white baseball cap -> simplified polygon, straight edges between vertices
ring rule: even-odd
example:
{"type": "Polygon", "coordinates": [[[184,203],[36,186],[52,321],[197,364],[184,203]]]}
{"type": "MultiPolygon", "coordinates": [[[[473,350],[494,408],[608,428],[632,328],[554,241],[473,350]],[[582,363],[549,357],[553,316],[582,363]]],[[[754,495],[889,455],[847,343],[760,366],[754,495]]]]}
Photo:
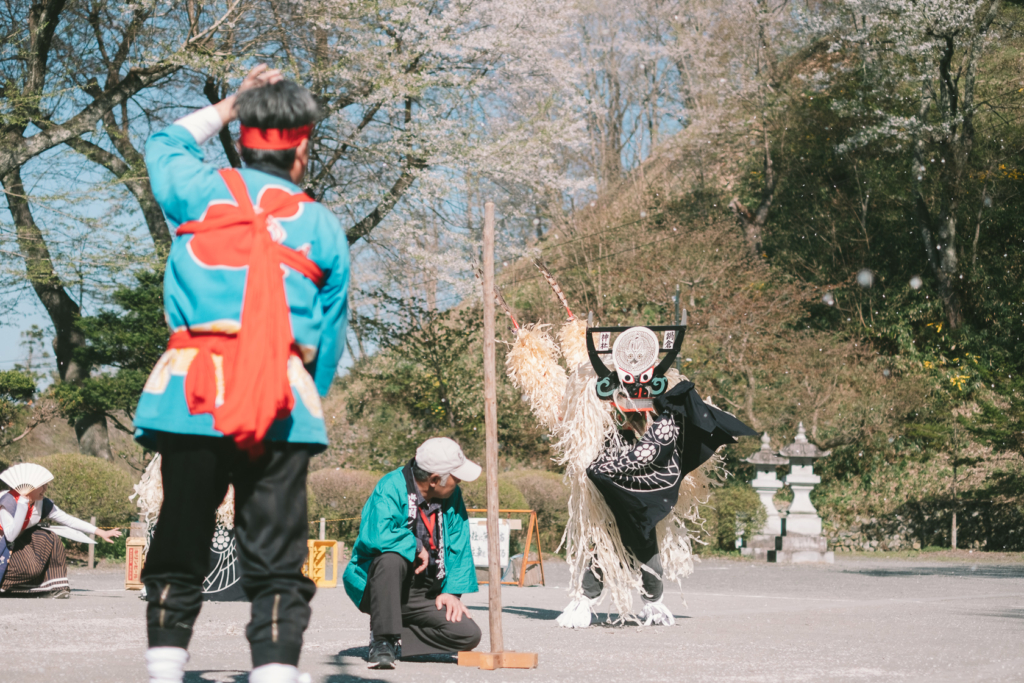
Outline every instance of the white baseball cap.
{"type": "Polygon", "coordinates": [[[427,440],[417,448],[415,460],[418,467],[432,474],[451,475],[462,481],[471,482],[477,479],[481,473],[482,469],[479,465],[468,460],[463,453],[460,447],[454,440],[444,437],[435,437],[427,440]]]}

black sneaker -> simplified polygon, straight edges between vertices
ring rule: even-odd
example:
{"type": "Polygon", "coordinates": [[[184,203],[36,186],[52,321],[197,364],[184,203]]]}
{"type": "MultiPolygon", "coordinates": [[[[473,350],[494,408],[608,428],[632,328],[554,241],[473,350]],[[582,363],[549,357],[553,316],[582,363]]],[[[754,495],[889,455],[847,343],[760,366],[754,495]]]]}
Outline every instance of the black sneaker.
{"type": "Polygon", "coordinates": [[[368,659],[368,669],[394,669],[398,655],[398,643],[397,639],[387,638],[380,638],[372,641],[370,645],[368,659]]]}

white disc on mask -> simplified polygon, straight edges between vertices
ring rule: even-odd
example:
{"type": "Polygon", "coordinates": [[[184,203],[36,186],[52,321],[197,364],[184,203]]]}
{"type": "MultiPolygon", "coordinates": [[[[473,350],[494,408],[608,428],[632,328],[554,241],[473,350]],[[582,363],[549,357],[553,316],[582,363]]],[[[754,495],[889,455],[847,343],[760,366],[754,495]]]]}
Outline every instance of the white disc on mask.
{"type": "Polygon", "coordinates": [[[613,361],[617,370],[626,372],[636,377],[657,364],[660,346],[659,339],[653,331],[645,327],[633,327],[621,333],[617,338],[613,346],[612,355],[613,361]]]}

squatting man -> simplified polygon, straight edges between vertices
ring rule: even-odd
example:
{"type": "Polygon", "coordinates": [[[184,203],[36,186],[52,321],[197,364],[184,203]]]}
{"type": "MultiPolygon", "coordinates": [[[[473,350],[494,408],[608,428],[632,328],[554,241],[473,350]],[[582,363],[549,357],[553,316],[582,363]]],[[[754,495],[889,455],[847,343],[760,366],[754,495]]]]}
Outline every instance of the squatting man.
{"type": "Polygon", "coordinates": [[[343,577],[346,592],[362,612],[370,614],[370,645],[368,661],[370,669],[393,669],[399,657],[471,650],[480,643],[481,631],[469,616],[460,595],[479,590],[470,547],[470,529],[459,483],[473,481],[482,473],[479,465],[467,460],[458,444],[449,438],[431,438],[421,444],[411,462],[382,477],[362,510],[359,534],[343,577]]]}

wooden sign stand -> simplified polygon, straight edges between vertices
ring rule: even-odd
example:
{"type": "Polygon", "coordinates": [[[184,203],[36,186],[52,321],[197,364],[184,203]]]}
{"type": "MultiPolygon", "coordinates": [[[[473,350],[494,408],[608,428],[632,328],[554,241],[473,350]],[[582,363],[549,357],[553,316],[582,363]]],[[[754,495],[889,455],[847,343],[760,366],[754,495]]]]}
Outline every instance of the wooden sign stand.
{"type": "MultiPolygon", "coordinates": [[[[500,576],[499,503],[498,484],[496,380],[494,271],[495,204],[488,201],[485,205],[485,215],[483,236],[484,382],[486,480],[489,577],[500,576]]],[[[502,668],[536,668],[538,660],[536,653],[505,652],[503,647],[501,581],[490,581],[488,585],[489,601],[490,653],[474,652],[459,652],[458,662],[460,666],[477,667],[484,670],[494,670],[502,668]]]]}
{"type": "MultiPolygon", "coordinates": [[[[520,566],[519,577],[516,581],[502,581],[502,585],[514,585],[520,587],[525,587],[525,578],[527,569],[535,565],[539,565],[541,577],[541,585],[546,587],[540,538],[539,525],[536,510],[506,509],[499,509],[499,514],[530,514],[529,518],[525,548],[523,555],[523,560],[520,566]],[[537,560],[530,560],[532,539],[535,535],[537,545],[537,560]]],[[[511,530],[521,530],[521,520],[515,520],[509,519],[511,530]]],[[[486,509],[469,508],[466,513],[487,513],[486,509]]],[[[485,584],[490,582],[480,581],[485,584]]]]}

